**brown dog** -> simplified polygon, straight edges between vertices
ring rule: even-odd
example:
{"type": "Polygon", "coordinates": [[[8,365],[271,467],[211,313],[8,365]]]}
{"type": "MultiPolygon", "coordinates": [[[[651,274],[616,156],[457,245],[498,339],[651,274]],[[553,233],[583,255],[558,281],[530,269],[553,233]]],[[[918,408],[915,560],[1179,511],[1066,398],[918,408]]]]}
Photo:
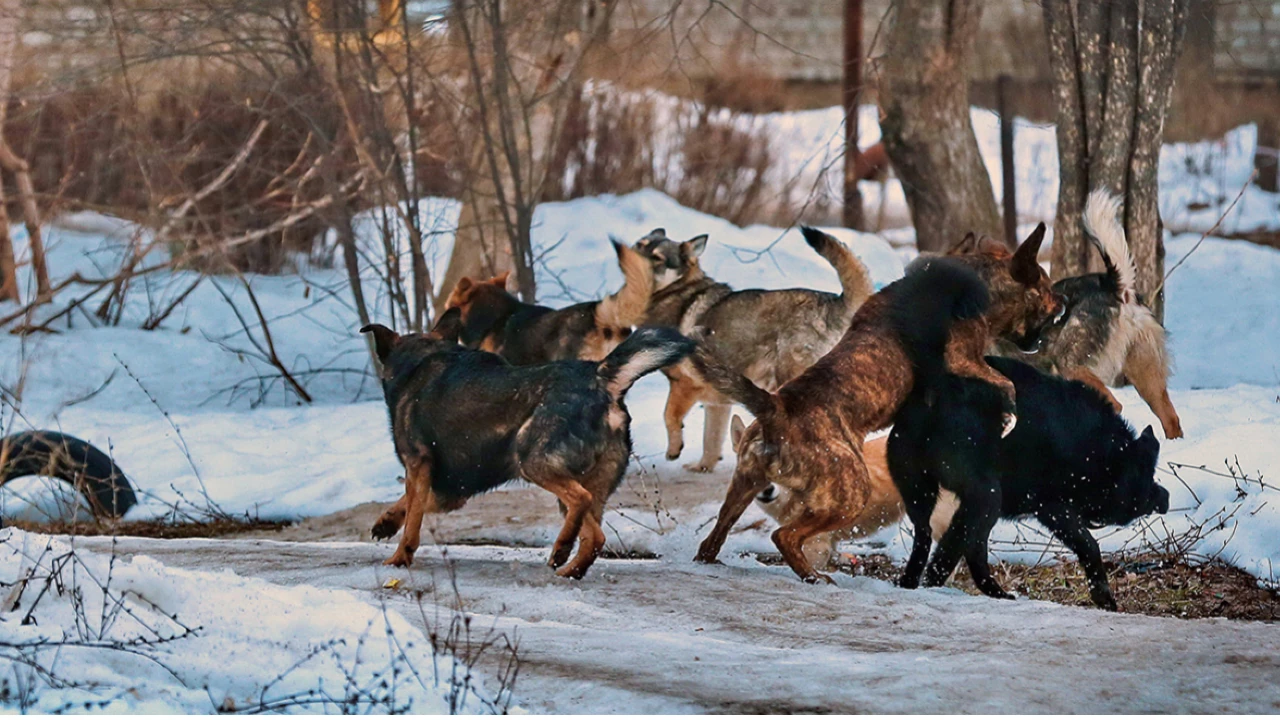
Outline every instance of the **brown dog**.
{"type": "Polygon", "coordinates": [[[601,300],[581,303],[558,310],[523,302],[506,291],[507,273],[487,281],[477,282],[468,277],[461,278],[447,300],[445,309],[460,308],[462,324],[461,339],[466,346],[496,353],[514,365],[528,365],[571,359],[599,361],[630,335],[633,327],[643,321],[653,290],[653,276],[650,263],[629,246],[614,242],[614,247],[626,283],[617,293],[601,300]]]}
{"type": "MultiPolygon", "coordinates": [[[[901,496],[890,475],[886,454],[888,435],[866,441],[864,448],[870,491],[865,507],[848,528],[814,536],[805,543],[803,550],[807,559],[817,568],[831,569],[836,543],[846,540],[866,538],[885,528],[896,524],[903,518],[905,511],[901,496]]],[[[781,526],[787,524],[805,510],[797,495],[782,485],[772,484],[756,497],[755,503],[781,526]]],[[[933,538],[942,538],[959,504],[955,495],[944,489],[940,493],[931,518],[930,526],[933,538]]],[[[734,416],[731,435],[737,443],[746,429],[740,418],[734,416]]]]}
{"type": "Polygon", "coordinates": [[[793,491],[803,510],[771,536],[787,564],[806,582],[832,579],[814,568],[802,549],[812,536],[847,529],[864,510],[871,493],[863,446],[866,435],[887,426],[912,389],[915,368],[927,363],[944,363],[953,372],[991,382],[1004,392],[1007,428],[1012,428],[1014,401],[1012,384],[986,364],[982,355],[989,340],[989,326],[983,314],[994,309],[983,281],[967,267],[948,258],[934,258],[912,265],[905,277],[872,296],[855,315],[847,332],[828,354],[772,395],[741,376],[716,365],[715,360],[701,347],[693,360],[708,382],[749,409],[756,420],[736,437],[738,464],[715,527],[701,545],[696,560],[713,563],[731,527],[754,498],[772,482],[793,491]]]}

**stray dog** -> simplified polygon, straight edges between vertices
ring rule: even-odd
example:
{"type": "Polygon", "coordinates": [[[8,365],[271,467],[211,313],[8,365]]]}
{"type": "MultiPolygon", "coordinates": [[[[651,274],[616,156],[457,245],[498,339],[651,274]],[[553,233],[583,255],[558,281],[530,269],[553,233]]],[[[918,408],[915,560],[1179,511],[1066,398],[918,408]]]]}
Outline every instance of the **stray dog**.
{"type": "Polygon", "coordinates": [[[388,565],[409,566],[419,543],[424,513],[455,511],[471,498],[519,477],[556,495],[564,510],[564,521],[548,562],[563,577],[581,578],[597,557],[606,539],[600,525],[604,505],[623,477],[630,455],[629,414],[622,399],[636,379],[684,357],[693,349],[693,342],[666,328],[645,328],[633,334],[600,362],[564,361],[529,367],[513,367],[496,355],[459,346],[455,339],[462,329],[459,310],[448,310],[430,333],[401,336],[383,325],[369,325],[361,331],[373,333],[396,451],[406,471],[405,495],[379,518],[371,533],[378,539],[391,538],[403,525],[404,533],[388,565]],[[568,562],[576,537],[578,553],[568,562]]]}
{"type": "Polygon", "coordinates": [[[1011,598],[992,576],[987,561],[989,533],[999,518],[1034,517],[1079,558],[1089,582],[1091,597],[1098,607],[1116,610],[1098,546],[1088,528],[1127,524],[1153,512],[1166,513],[1170,494],[1153,479],[1160,446],[1149,425],[1139,437],[1102,397],[1083,383],[1061,379],[1014,360],[990,356],[988,362],[1012,381],[1016,389],[1019,423],[1005,439],[999,439],[1002,396],[986,383],[944,372],[933,378],[918,374],[916,389],[899,411],[887,447],[888,465],[915,528],[913,549],[900,585],[916,588],[923,572],[925,587],[944,584],[963,555],[976,585],[986,596],[1011,598]],[[952,491],[959,499],[959,508],[925,568],[931,544],[930,516],[940,489],[952,491]]]}
{"type": "Polygon", "coordinates": [[[991,382],[999,388],[1008,428],[1014,425],[1013,383],[986,364],[982,355],[990,339],[986,314],[995,313],[986,285],[972,270],[950,258],[929,258],[911,265],[906,276],[867,299],[836,346],[815,364],[771,395],[739,374],[719,366],[714,356],[699,347],[693,357],[695,367],[716,390],[745,406],[756,418],[749,428],[735,422],[732,437],[739,461],[715,526],[699,548],[697,561],[714,562],[730,530],[752,500],[772,482],[791,490],[801,510],[771,536],[786,562],[806,583],[832,579],[816,570],[802,550],[812,536],[847,529],[862,513],[872,493],[863,445],[867,434],[888,426],[912,389],[916,366],[934,361],[956,372],[991,382]]]}
{"type": "Polygon", "coordinates": [[[643,319],[653,290],[653,279],[650,263],[625,244],[613,242],[625,283],[617,293],[601,300],[576,304],[559,310],[522,302],[506,291],[507,273],[478,283],[467,277],[460,279],[446,302],[445,309],[459,308],[461,315],[461,340],[467,347],[495,352],[514,365],[529,365],[569,359],[600,361],[631,334],[633,327],[643,319]]]}
{"type": "MultiPolygon", "coordinates": [[[[699,336],[720,364],[750,380],[770,393],[805,370],[832,348],[842,335],[854,313],[874,291],[869,274],[862,262],[838,240],[814,228],[801,228],[807,243],[836,269],[843,292],[839,294],[803,289],[737,291],[704,275],[698,260],[708,242],[705,234],[681,243],[668,239],[663,229],[656,229],[636,243],[636,249],[652,263],[656,287],[645,321],[647,325],[674,327],[689,336],[699,336]]],[[[698,401],[706,404],[702,459],[685,467],[695,472],[710,472],[720,460],[732,402],[705,383],[686,362],[665,370],[671,385],[664,416],[668,436],[667,459],[677,459],[683,450],[683,419],[698,401]]]]}
{"type": "MultiPolygon", "coordinates": [[[[803,550],[808,560],[819,569],[831,569],[837,542],[865,538],[899,522],[904,514],[902,499],[890,475],[886,457],[887,435],[866,441],[864,451],[870,488],[870,494],[865,506],[851,526],[843,530],[815,536],[805,543],[803,550]]],[[[772,484],[757,496],[755,502],[762,510],[781,525],[788,523],[805,509],[797,501],[797,496],[784,486],[772,484]]],[[[930,521],[934,538],[940,538],[945,531],[958,504],[954,494],[944,491],[940,496],[930,521]]],[[[737,426],[743,422],[735,415],[733,423],[737,426]]],[[[734,432],[740,434],[743,428],[736,426],[734,432]]]]}
{"type": "Polygon", "coordinates": [[[992,339],[1001,338],[1024,352],[1037,352],[1046,328],[1044,321],[1047,317],[1059,322],[1067,311],[1064,299],[1055,292],[1048,275],[1039,264],[1037,258],[1046,230],[1041,222],[1013,254],[1002,244],[985,237],[979,239],[971,232],[948,251],[947,255],[968,266],[983,278],[991,294],[991,311],[987,314],[992,339]]]}
{"type": "Polygon", "coordinates": [[[1088,198],[1084,214],[1085,229],[1099,250],[1106,266],[1105,272],[1064,279],[1054,284],[1054,290],[1065,298],[1067,312],[1062,322],[1044,331],[1044,340],[1039,355],[1029,356],[1005,345],[997,345],[998,354],[1029,362],[1041,370],[1085,382],[1103,394],[1118,411],[1121,407],[1107,387],[1127,378],[1160,420],[1165,437],[1170,440],[1183,437],[1180,419],[1168,395],[1167,385],[1170,369],[1164,328],[1136,294],[1134,264],[1118,216],[1119,200],[1103,190],[1095,190],[1088,198]]]}

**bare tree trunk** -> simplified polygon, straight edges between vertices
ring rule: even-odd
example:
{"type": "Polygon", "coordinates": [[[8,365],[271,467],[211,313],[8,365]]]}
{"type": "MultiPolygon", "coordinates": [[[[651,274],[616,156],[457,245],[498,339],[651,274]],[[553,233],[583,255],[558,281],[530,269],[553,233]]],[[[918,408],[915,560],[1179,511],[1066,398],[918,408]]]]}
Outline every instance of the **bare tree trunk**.
{"type": "Polygon", "coordinates": [[[1101,269],[1100,259],[1084,237],[1081,222],[1084,199],[1090,190],[1104,188],[1124,199],[1126,232],[1138,272],[1137,291],[1160,317],[1164,298],[1155,296],[1163,275],[1162,225],[1158,206],[1158,160],[1177,62],[1187,21],[1189,0],[1119,0],[1099,3],[1068,0],[1045,0],[1043,5],[1057,108],[1060,187],[1052,256],[1052,274],[1055,280],[1101,269]]]}
{"type": "Polygon", "coordinates": [[[1158,205],[1158,159],[1163,140],[1163,129],[1170,102],[1176,62],[1180,52],[1188,14],[1189,0],[1146,0],[1143,4],[1142,28],[1139,50],[1139,71],[1132,153],[1129,168],[1130,182],[1126,205],[1125,229],[1137,269],[1137,291],[1162,321],[1164,303],[1162,286],[1164,262],[1163,228],[1158,205]],[[1153,296],[1158,287],[1159,296],[1153,296]]]}
{"type": "MultiPolygon", "coordinates": [[[[33,267],[36,277],[38,299],[46,299],[51,293],[40,230],[40,217],[36,206],[27,164],[15,155],[8,147],[4,137],[4,126],[7,116],[13,62],[16,49],[20,7],[20,0],[1,0],[0,5],[0,165],[15,173],[24,207],[24,217],[29,233],[33,267]]],[[[9,228],[9,220],[3,191],[0,187],[0,297],[0,301],[7,300],[20,301],[16,272],[16,260],[9,228]]]]}
{"type": "Polygon", "coordinates": [[[998,237],[1001,230],[1000,217],[988,174],[981,157],[971,123],[968,95],[967,65],[981,16],[981,0],[898,0],[888,40],[882,80],[883,131],[885,146],[902,183],[916,228],[918,248],[923,251],[945,249],[969,231],[998,237]]]}

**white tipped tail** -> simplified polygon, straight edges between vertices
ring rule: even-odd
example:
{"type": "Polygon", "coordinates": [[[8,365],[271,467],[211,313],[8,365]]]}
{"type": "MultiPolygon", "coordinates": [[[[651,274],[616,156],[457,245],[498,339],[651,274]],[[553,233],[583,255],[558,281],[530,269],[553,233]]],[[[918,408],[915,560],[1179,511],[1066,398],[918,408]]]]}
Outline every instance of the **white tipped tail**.
{"type": "Polygon", "coordinates": [[[1097,189],[1090,193],[1085,206],[1083,221],[1085,230],[1094,240],[1103,254],[1109,270],[1116,275],[1121,300],[1125,303],[1136,303],[1136,271],[1119,216],[1121,200],[1104,189],[1097,189]]]}

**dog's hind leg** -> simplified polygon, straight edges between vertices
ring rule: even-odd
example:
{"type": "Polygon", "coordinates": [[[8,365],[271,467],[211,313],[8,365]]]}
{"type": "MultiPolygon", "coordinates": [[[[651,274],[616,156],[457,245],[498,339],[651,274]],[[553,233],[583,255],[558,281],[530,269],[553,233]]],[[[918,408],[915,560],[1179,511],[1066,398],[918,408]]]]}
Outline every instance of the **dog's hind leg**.
{"type": "Polygon", "coordinates": [[[1107,610],[1116,611],[1118,607],[1110,588],[1106,570],[1101,557],[1100,549],[1095,539],[1084,524],[1068,511],[1059,511],[1048,510],[1036,514],[1037,518],[1071,551],[1076,555],[1089,582],[1091,599],[1099,607],[1107,610]]]}
{"type": "Polygon", "coordinates": [[[913,544],[911,553],[898,585],[911,590],[918,587],[927,562],[933,539],[930,522],[931,515],[937,499],[936,486],[931,493],[928,488],[915,488],[915,493],[910,490],[903,492],[904,507],[913,527],[913,544]]]}
{"type": "Polygon", "coordinates": [[[1124,360],[1123,371],[1143,399],[1160,420],[1166,439],[1175,439],[1183,437],[1180,419],[1169,397],[1167,388],[1168,366],[1163,345],[1164,337],[1156,336],[1154,332],[1139,333],[1124,360]]]}
{"type": "Polygon", "coordinates": [[[702,458],[696,463],[685,466],[688,471],[703,473],[712,471],[721,458],[726,432],[729,425],[732,409],[732,404],[707,400],[705,408],[702,458]]]}
{"type": "Polygon", "coordinates": [[[698,563],[714,563],[732,527],[758,494],[771,484],[762,474],[758,482],[747,478],[747,476],[735,474],[719,512],[716,524],[701,544],[695,559],[698,563]]]}
{"type": "Polygon", "coordinates": [[[562,527],[554,543],[548,563],[550,567],[559,568],[567,562],[573,549],[574,542],[580,533],[585,519],[594,499],[591,493],[582,486],[578,481],[560,476],[545,476],[541,473],[526,472],[525,477],[532,483],[554,494],[566,508],[562,527]]]}
{"type": "Polygon", "coordinates": [[[422,521],[428,504],[435,505],[431,485],[431,475],[430,464],[425,459],[407,463],[406,472],[405,494],[402,499],[405,509],[404,528],[401,540],[396,551],[384,564],[399,567],[406,567],[410,565],[419,546],[422,521]]]}
{"type": "Polygon", "coordinates": [[[670,387],[664,414],[664,421],[668,437],[666,457],[669,461],[679,457],[684,447],[683,432],[683,421],[698,400],[700,392],[697,381],[682,371],[680,365],[668,369],[667,375],[670,382],[670,387]]]}
{"type": "Polygon", "coordinates": [[[585,514],[578,537],[578,551],[572,562],[559,569],[557,574],[563,577],[574,579],[581,579],[596,560],[604,546],[606,539],[601,524],[603,512],[603,501],[593,501],[592,506],[589,511],[585,514]]]}

